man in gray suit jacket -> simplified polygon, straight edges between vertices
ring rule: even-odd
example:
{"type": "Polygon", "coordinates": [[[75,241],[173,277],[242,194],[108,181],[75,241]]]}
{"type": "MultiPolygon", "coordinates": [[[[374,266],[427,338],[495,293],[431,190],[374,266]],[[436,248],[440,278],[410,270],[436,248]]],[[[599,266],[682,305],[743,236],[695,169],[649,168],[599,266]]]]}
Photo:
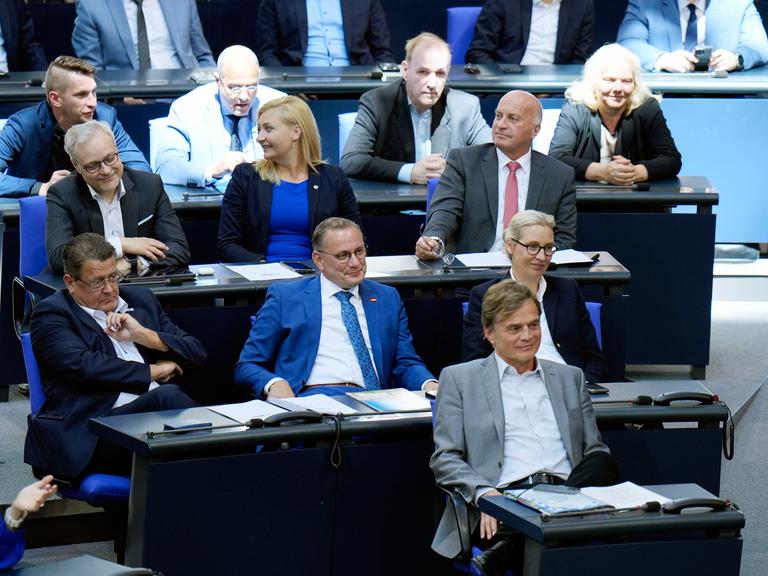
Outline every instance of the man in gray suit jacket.
{"type": "Polygon", "coordinates": [[[445,171],[430,203],[424,235],[416,243],[416,256],[427,260],[436,259],[440,247],[458,253],[503,251],[503,232],[512,216],[519,211],[532,209],[552,215],[555,219],[555,242],[558,248],[572,248],[576,240],[576,200],[574,170],[563,163],[532,150],[531,143],[540,130],[542,111],[540,103],[531,93],[515,90],[504,95],[497,106],[492,127],[493,144],[454,149],[449,154],[445,171]]]}
{"type": "Polygon", "coordinates": [[[49,264],[54,273],[63,273],[63,252],[66,245],[73,237],[85,232],[103,234],[116,250],[118,270],[121,274],[141,271],[150,266],[184,266],[190,261],[190,252],[185,235],[164,189],[159,176],[123,167],[109,124],[96,121],[89,121],[69,129],[66,134],[64,146],[71,159],[76,171],[51,187],[47,195],[46,248],[49,264]]]}
{"type": "MultiPolygon", "coordinates": [[[[500,527],[494,518],[479,512],[475,506],[480,498],[499,494],[508,487],[525,487],[540,483],[580,486],[611,484],[617,480],[618,469],[606,446],[601,441],[581,369],[535,358],[541,339],[539,302],[527,286],[507,280],[490,287],[483,301],[482,318],[485,336],[494,347],[494,353],[486,358],[448,367],[441,374],[436,406],[434,437],[435,449],[430,464],[439,485],[454,488],[470,506],[470,524],[475,542],[494,545],[472,561],[482,574],[505,574],[511,562],[520,560],[520,554],[510,554],[512,532],[500,527]]],[[[446,508],[431,547],[441,555],[452,558],[460,552],[460,541],[453,509],[446,508]]]]}
{"type": "Polygon", "coordinates": [[[445,156],[451,148],[491,142],[490,130],[481,114],[479,99],[467,93],[446,88],[451,58],[450,48],[442,39],[432,33],[422,33],[406,43],[406,59],[401,63],[402,83],[393,82],[365,93],[361,98],[356,120],[347,140],[341,160],[341,168],[351,177],[371,180],[425,184],[428,179],[441,176],[445,168],[445,156]]]}

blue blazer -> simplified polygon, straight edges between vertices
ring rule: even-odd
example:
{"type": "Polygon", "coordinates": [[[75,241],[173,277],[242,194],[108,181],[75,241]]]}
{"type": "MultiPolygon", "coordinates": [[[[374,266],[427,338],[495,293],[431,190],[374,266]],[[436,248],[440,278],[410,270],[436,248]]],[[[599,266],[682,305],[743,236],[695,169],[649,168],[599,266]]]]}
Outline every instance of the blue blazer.
{"type": "Polygon", "coordinates": [[[156,299],[148,289],[135,287],[120,287],[120,295],[135,310],[130,314],[147,328],[154,329],[169,348],[168,353],[137,347],[147,363],[142,364],[119,359],[109,338],[93,319],[74,302],[66,290],[59,291],[40,302],[36,307],[31,319],[31,340],[46,398],[38,413],[30,419],[25,445],[24,460],[33,467],[62,478],[75,478],[81,473],[93,455],[98,438],[87,430],[87,419],[106,415],[122,391],[140,395],[146,392],[151,381],[149,364],[164,358],[177,362],[185,371],[206,362],[206,351],[197,339],[187,334],[171,322],[156,299]]]}
{"type": "MultiPolygon", "coordinates": [[[[520,63],[525,53],[530,34],[532,7],[532,0],[487,0],[477,20],[472,40],[465,57],[466,62],[479,63],[520,63]]],[[[584,63],[592,51],[594,19],[593,0],[563,0],[559,11],[557,35],[554,56],[554,64],[584,63]]]]}
{"type": "Polygon", "coordinates": [[[24,529],[13,531],[9,530],[4,521],[0,518],[0,571],[8,570],[12,567],[20,560],[23,555],[25,546],[24,539],[24,529]]]}
{"type": "MultiPolygon", "coordinates": [[[[78,0],[76,7],[76,16],[72,36],[72,45],[77,56],[92,63],[99,69],[139,69],[138,55],[131,35],[128,21],[122,0],[78,0]]],[[[216,67],[209,46],[204,36],[195,0],[159,0],[169,33],[171,42],[181,63],[183,68],[216,67]]]]}
{"type": "MultiPolygon", "coordinates": [[[[261,64],[265,66],[301,66],[303,57],[308,41],[308,22],[306,6],[306,0],[262,0],[259,8],[254,36],[255,51],[261,64]]],[[[385,13],[379,0],[341,0],[341,5],[345,42],[351,65],[373,64],[377,62],[395,62],[390,47],[390,35],[385,13]]]]}
{"type": "MultiPolygon", "coordinates": [[[[605,359],[601,351],[580,289],[574,280],[546,275],[547,287],[543,300],[545,314],[552,339],[559,352],[567,364],[581,368],[584,373],[586,381],[596,383],[605,381],[607,374],[605,359]]],[[[482,301],[489,288],[505,278],[488,281],[471,289],[468,311],[464,319],[464,327],[462,343],[462,362],[487,357],[494,349],[484,337],[481,317],[482,301]]]]}
{"type": "MultiPolygon", "coordinates": [[[[42,102],[36,105],[22,109],[11,116],[0,132],[0,196],[37,194],[38,183],[49,181],[52,173],[50,163],[55,129],[57,124],[46,102],[42,102]]],[[[116,110],[110,106],[99,102],[94,113],[94,119],[106,122],[110,125],[115,137],[118,151],[124,165],[139,170],[150,172],[151,170],[142,153],[131,139],[117,119],[116,110]]]]}
{"type": "MultiPolygon", "coordinates": [[[[638,55],[644,68],[653,71],[657,59],[662,53],[683,49],[678,0],[629,0],[626,13],[618,32],[618,42],[638,55]]],[[[760,16],[752,0],[707,0],[705,42],[715,49],[722,48],[742,55],[745,69],[765,64],[768,60],[768,38],[760,16]]]]}
{"type": "MultiPolygon", "coordinates": [[[[322,320],[320,277],[271,284],[267,293],[265,303],[254,318],[251,331],[235,368],[234,379],[236,384],[250,388],[256,397],[261,397],[265,384],[277,377],[287,380],[297,395],[305,384],[313,368],[319,345],[322,320]]],[[[406,312],[396,289],[366,279],[360,286],[360,294],[365,312],[375,365],[382,388],[402,387],[417,391],[425,381],[433,378],[413,348],[411,335],[408,329],[406,312]]]]}
{"type": "MultiPolygon", "coordinates": [[[[262,180],[252,164],[240,164],[235,168],[223,198],[218,237],[218,247],[219,257],[222,262],[255,262],[264,260],[269,238],[273,187],[273,183],[262,180]]],[[[319,164],[316,173],[310,170],[308,186],[310,231],[322,221],[333,216],[345,217],[362,226],[358,205],[350,184],[345,175],[338,167],[328,164],[319,164]]]]}
{"type": "Polygon", "coordinates": [[[47,61],[42,48],[35,38],[33,24],[28,8],[23,0],[7,0],[0,3],[0,25],[9,71],[24,71],[45,70],[47,66],[47,61]]]}

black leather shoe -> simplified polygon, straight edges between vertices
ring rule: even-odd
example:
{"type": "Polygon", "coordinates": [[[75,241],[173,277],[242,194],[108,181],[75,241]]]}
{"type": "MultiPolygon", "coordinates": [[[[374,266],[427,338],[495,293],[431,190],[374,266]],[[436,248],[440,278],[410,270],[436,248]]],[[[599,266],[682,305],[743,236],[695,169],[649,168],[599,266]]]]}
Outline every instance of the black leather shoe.
{"type": "Polygon", "coordinates": [[[471,562],[473,567],[483,576],[505,576],[511,564],[510,560],[512,544],[509,540],[505,539],[498,542],[488,549],[473,558],[471,562]]]}

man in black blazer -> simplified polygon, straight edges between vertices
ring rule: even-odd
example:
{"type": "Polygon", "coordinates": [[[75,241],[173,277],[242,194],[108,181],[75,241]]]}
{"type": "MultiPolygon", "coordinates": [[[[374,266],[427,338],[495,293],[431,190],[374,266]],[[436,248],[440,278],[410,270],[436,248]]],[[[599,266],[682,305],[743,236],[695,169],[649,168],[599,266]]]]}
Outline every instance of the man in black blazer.
{"type": "Polygon", "coordinates": [[[340,19],[332,19],[330,25],[324,22],[325,29],[321,29],[319,23],[312,20],[308,14],[306,0],[261,0],[256,22],[255,50],[261,64],[265,66],[287,66],[320,65],[320,62],[305,62],[307,47],[314,41],[311,32],[317,25],[319,45],[326,47],[326,41],[331,42],[331,34],[343,39],[343,46],[330,47],[327,51],[328,59],[323,65],[361,65],[395,61],[390,46],[390,36],[385,13],[379,0],[340,0],[340,19]]]}
{"type": "Polygon", "coordinates": [[[190,261],[190,251],[183,230],[166,194],[160,176],[123,167],[112,132],[107,124],[93,120],[72,127],[66,133],[64,146],[71,159],[76,172],[58,182],[49,189],[47,198],[46,243],[49,265],[55,273],[63,272],[62,255],[65,245],[72,237],[84,232],[102,233],[115,248],[121,273],[140,272],[150,266],[184,266],[190,261]]]}
{"type": "Polygon", "coordinates": [[[130,473],[130,453],[98,439],[86,429],[88,420],[94,417],[191,407],[196,405],[179,386],[169,383],[188,369],[206,363],[206,353],[201,343],[175,326],[165,314],[156,298],[147,289],[134,287],[118,288],[119,275],[113,246],[99,234],[87,233],[71,239],[64,251],[65,289],[46,298],[36,306],[31,322],[31,340],[46,398],[38,413],[31,418],[26,438],[24,458],[39,473],[52,473],[58,478],[78,480],[83,475],[94,472],[125,474],[130,473]]]}
{"type": "Polygon", "coordinates": [[[2,49],[5,53],[5,67],[0,65],[0,72],[17,71],[28,71],[45,70],[48,64],[43,50],[35,37],[33,23],[27,7],[23,0],[0,0],[0,34],[2,38],[2,49]]]}
{"type": "Polygon", "coordinates": [[[537,210],[555,217],[555,243],[558,248],[571,248],[576,242],[576,196],[573,169],[563,163],[532,150],[531,143],[540,130],[542,111],[539,101],[527,91],[513,91],[504,95],[498,103],[492,128],[493,143],[454,149],[448,155],[446,168],[431,201],[423,234],[416,243],[416,255],[421,259],[434,260],[442,249],[457,253],[503,251],[503,234],[511,215],[523,210],[537,210]],[[509,190],[514,179],[514,202],[507,202],[509,190]]]}
{"type": "Polygon", "coordinates": [[[473,38],[465,58],[466,62],[482,64],[498,62],[524,64],[558,64],[583,63],[592,52],[594,12],[592,0],[487,0],[477,20],[473,38]]]}

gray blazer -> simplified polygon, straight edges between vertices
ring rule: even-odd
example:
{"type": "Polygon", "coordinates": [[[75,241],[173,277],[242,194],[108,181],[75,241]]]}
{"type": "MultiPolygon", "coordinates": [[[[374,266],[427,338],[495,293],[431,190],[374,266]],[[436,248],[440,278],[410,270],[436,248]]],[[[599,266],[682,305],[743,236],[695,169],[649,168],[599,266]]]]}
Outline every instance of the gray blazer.
{"type": "MultiPolygon", "coordinates": [[[[504,414],[497,365],[492,354],[485,358],[445,368],[439,377],[440,387],[435,407],[434,452],[430,464],[438,484],[455,488],[468,503],[472,503],[477,488],[497,486],[504,456],[504,414]]],[[[575,467],[586,455],[596,451],[610,451],[601,441],[589,395],[580,369],[539,359],[544,375],[544,381],[570,463],[575,467]]],[[[441,555],[452,558],[460,553],[460,542],[453,511],[449,506],[443,514],[431,547],[441,555]]],[[[479,520],[479,511],[470,505],[470,525],[473,530],[479,520]]]]}
{"type": "MultiPolygon", "coordinates": [[[[363,94],[360,100],[356,121],[350,133],[344,149],[340,164],[349,177],[381,181],[395,181],[403,164],[415,162],[415,147],[413,127],[403,82],[393,82],[363,94]]],[[[432,152],[446,154],[453,148],[491,142],[491,131],[481,114],[479,98],[465,92],[446,88],[440,100],[433,106],[431,133],[432,152]]]]}
{"type": "MultiPolygon", "coordinates": [[[[498,160],[494,144],[481,145],[454,149],[448,155],[446,169],[430,203],[424,235],[438,237],[444,240],[447,250],[457,253],[486,252],[492,245],[495,237],[498,208],[498,160]]],[[[525,207],[553,215],[556,221],[555,241],[558,248],[571,248],[575,245],[577,221],[574,169],[561,162],[533,150],[528,193],[525,207]]]]}
{"type": "MultiPolygon", "coordinates": [[[[148,237],[158,239],[167,245],[169,249],[166,258],[157,261],[153,265],[183,266],[189,263],[191,255],[185,235],[158,175],[125,167],[123,177],[126,193],[120,200],[125,237],[148,237]]],[[[104,234],[104,222],[98,204],[91,195],[87,185],[80,175],[75,172],[50,187],[46,201],[47,214],[46,221],[46,248],[50,269],[57,274],[63,273],[63,251],[66,244],[71,238],[85,232],[104,234]]]]}

